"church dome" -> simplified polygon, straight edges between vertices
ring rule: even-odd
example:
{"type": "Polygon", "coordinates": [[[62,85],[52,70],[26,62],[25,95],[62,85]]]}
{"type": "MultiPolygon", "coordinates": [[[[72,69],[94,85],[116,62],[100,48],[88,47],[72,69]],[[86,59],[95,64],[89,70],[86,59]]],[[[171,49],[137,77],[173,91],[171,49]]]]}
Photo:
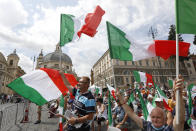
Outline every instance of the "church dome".
{"type": "Polygon", "coordinates": [[[0,61],[6,63],[7,63],[7,62],[3,54],[0,52],[0,61]]]}
{"type": "Polygon", "coordinates": [[[60,55],[61,57],[61,61],[64,62],[65,62],[72,65],[72,62],[70,57],[64,53],[60,52],[55,52],[57,51],[50,53],[43,57],[43,62],[44,62],[59,61],[60,63],[60,55]]]}

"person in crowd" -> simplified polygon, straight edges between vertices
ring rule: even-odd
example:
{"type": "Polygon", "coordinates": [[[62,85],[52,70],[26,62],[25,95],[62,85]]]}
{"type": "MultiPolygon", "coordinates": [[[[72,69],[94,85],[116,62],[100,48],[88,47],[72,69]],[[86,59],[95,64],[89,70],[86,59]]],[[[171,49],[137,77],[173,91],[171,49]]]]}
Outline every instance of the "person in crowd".
{"type": "Polygon", "coordinates": [[[37,124],[41,123],[41,114],[42,106],[38,106],[37,111],[38,116],[37,114],[37,121],[33,124],[37,124]]]}
{"type": "Polygon", "coordinates": [[[173,92],[171,95],[171,99],[168,99],[168,103],[169,107],[173,110],[176,104],[175,98],[175,94],[173,92]]]}
{"type": "Polygon", "coordinates": [[[50,106],[49,111],[49,117],[47,118],[52,118],[56,115],[54,115],[56,112],[59,106],[59,100],[55,100],[50,106]]]}
{"type": "Polygon", "coordinates": [[[151,119],[151,123],[150,121],[146,121],[137,116],[134,112],[124,101],[124,99],[122,95],[121,95],[118,90],[117,93],[116,93],[121,105],[130,118],[136,122],[138,126],[143,130],[141,131],[158,131],[156,130],[165,131],[172,131],[174,130],[179,131],[183,131],[184,127],[184,118],[185,120],[183,113],[184,115],[185,109],[184,102],[182,96],[182,91],[184,88],[183,84],[183,79],[181,75],[180,74],[179,79],[175,80],[174,86],[174,90],[176,91],[179,90],[180,98],[179,100],[180,104],[180,115],[179,113],[180,119],[179,125],[176,124],[176,118],[174,118],[174,122],[169,125],[167,124],[165,120],[166,116],[163,109],[159,107],[154,108],[150,114],[151,119]]]}
{"type": "MultiPolygon", "coordinates": [[[[154,107],[152,101],[153,103],[153,96],[150,94],[149,93],[147,100],[148,100],[147,107],[149,113],[151,113],[151,111],[152,111],[154,107]]],[[[150,117],[148,117],[148,120],[150,120],[150,117]]]]}
{"type": "MultiPolygon", "coordinates": [[[[89,131],[91,122],[92,121],[94,117],[94,113],[96,112],[95,108],[96,104],[94,97],[90,91],[88,91],[90,81],[89,77],[84,76],[80,78],[77,89],[71,86],[67,79],[62,71],[60,71],[60,73],[64,83],[68,89],[71,94],[76,97],[75,98],[73,104],[73,108],[72,113],[78,117],[72,117],[68,120],[68,124],[67,129],[69,131],[83,131],[81,130],[89,131]],[[76,124],[79,125],[81,126],[76,126],[76,124]]],[[[57,116],[65,118],[63,115],[58,114],[57,116]]]]}
{"type": "Polygon", "coordinates": [[[106,111],[105,107],[103,103],[103,98],[99,98],[96,100],[97,104],[97,110],[96,117],[97,115],[96,119],[98,124],[98,131],[101,131],[101,122],[104,122],[107,118],[107,109],[106,111]]]}
{"type": "MultiPolygon", "coordinates": [[[[126,112],[122,121],[116,125],[116,127],[122,130],[130,130],[138,128],[138,127],[134,121],[130,119],[127,113],[126,112]]],[[[134,111],[133,106],[133,105],[131,102],[129,105],[132,110],[134,111]]]]}

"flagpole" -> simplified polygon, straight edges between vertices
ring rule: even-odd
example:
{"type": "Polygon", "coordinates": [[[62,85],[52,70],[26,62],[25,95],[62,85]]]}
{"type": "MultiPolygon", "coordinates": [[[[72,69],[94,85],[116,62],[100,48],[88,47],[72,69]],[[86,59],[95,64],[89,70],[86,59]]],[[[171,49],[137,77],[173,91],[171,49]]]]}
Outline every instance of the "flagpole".
{"type": "MultiPolygon", "coordinates": [[[[179,90],[177,90],[175,96],[176,94],[176,124],[179,125],[180,123],[180,107],[179,109],[180,105],[179,100],[180,100],[180,96],[179,92],[180,94],[179,90]]],[[[178,79],[179,73],[179,44],[178,35],[176,32],[176,79],[178,79]]]]}

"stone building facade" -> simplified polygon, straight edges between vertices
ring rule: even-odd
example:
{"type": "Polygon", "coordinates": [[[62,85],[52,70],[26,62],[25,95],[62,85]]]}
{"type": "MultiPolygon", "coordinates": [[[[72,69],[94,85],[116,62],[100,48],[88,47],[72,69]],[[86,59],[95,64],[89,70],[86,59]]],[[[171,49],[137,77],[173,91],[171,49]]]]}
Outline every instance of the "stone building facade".
{"type": "MultiPolygon", "coordinates": [[[[128,88],[128,85],[133,85],[134,80],[133,71],[135,70],[145,72],[151,74],[153,77],[154,82],[161,86],[165,84],[167,87],[168,85],[168,80],[170,79],[174,79],[176,76],[176,72],[175,57],[172,57],[167,60],[166,61],[159,57],[155,57],[138,61],[121,61],[116,59],[112,59],[111,61],[109,51],[108,49],[94,65],[92,68],[91,74],[93,78],[93,83],[96,85],[104,88],[106,83],[113,85],[115,85],[120,88],[128,88]]],[[[196,67],[196,59],[195,55],[193,60],[193,56],[188,60],[180,61],[179,68],[181,69],[179,70],[180,74],[182,74],[185,79],[186,80],[191,81],[195,81],[196,79],[196,71],[195,73],[196,67]]]]}
{"type": "Polygon", "coordinates": [[[25,74],[24,70],[19,66],[18,65],[19,59],[20,59],[16,53],[16,48],[13,53],[12,53],[7,56],[7,61],[6,59],[2,53],[0,51],[0,94],[14,94],[14,92],[7,87],[5,86],[15,79],[25,74]]]}
{"type": "Polygon", "coordinates": [[[42,50],[41,51],[37,59],[36,69],[43,68],[49,68],[58,70],[62,69],[65,73],[73,74],[77,80],[77,75],[73,69],[73,66],[71,58],[66,54],[62,52],[61,48],[59,44],[57,44],[56,47],[55,51],[51,53],[47,54],[44,57],[42,50]]]}

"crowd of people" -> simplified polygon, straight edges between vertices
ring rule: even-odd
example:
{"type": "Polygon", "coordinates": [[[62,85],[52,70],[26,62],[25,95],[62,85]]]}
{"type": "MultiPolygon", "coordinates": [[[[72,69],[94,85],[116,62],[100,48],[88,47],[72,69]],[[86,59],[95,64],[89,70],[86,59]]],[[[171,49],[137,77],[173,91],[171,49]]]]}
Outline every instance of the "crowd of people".
{"type": "MultiPolygon", "coordinates": [[[[155,88],[154,87],[148,88],[143,88],[137,89],[141,92],[143,100],[148,110],[148,114],[149,114],[147,119],[144,118],[144,110],[142,106],[135,87],[133,87],[130,89],[126,90],[126,92],[116,91],[116,99],[113,98],[112,105],[112,126],[124,130],[130,131],[134,129],[140,129],[143,131],[171,131],[176,130],[180,131],[187,130],[196,130],[194,124],[196,120],[196,99],[196,95],[192,95],[192,109],[190,110],[189,102],[188,97],[188,90],[185,88],[183,79],[180,75],[178,80],[175,80],[173,89],[170,89],[170,91],[162,91],[166,94],[167,98],[165,99],[159,96],[155,88]],[[176,113],[175,109],[176,101],[175,97],[176,91],[179,91],[180,113],[180,120],[178,124],[176,124],[176,113]],[[130,101],[130,97],[133,92],[134,96],[134,100],[130,101]]],[[[60,114],[55,115],[58,117],[62,117],[68,120],[65,123],[64,130],[73,131],[85,130],[86,131],[90,130],[95,131],[95,123],[99,124],[96,130],[101,131],[101,127],[105,124],[109,128],[108,109],[108,94],[111,93],[107,90],[101,94],[95,94],[91,93],[88,89],[89,88],[90,80],[88,77],[81,77],[78,84],[77,89],[71,86],[65,77],[62,75],[64,83],[68,88],[70,93],[75,97],[74,99],[65,97],[66,100],[67,110],[70,110],[76,116],[68,118],[64,115],[60,114]]]]}
{"type": "MultiPolygon", "coordinates": [[[[63,129],[69,131],[91,131],[89,130],[96,131],[94,130],[102,131],[104,125],[107,129],[111,126],[115,127],[123,131],[139,130],[146,131],[180,131],[189,130],[196,131],[196,94],[192,92],[192,97],[190,96],[190,92],[188,93],[189,90],[185,87],[183,78],[179,75],[179,79],[175,80],[174,84],[173,89],[166,90],[162,90],[167,97],[165,98],[161,97],[156,88],[152,86],[151,88],[138,88],[134,86],[129,88],[125,91],[121,91],[117,89],[115,93],[116,97],[112,99],[111,105],[112,119],[112,125],[110,125],[108,114],[109,114],[109,90],[104,90],[101,94],[93,93],[89,91],[90,81],[89,77],[84,76],[80,79],[78,83],[77,88],[71,86],[67,79],[64,76],[61,71],[61,75],[64,83],[68,89],[71,95],[65,95],[64,100],[64,105],[65,113],[60,115],[57,111],[59,104],[60,99],[55,100],[55,104],[48,105],[50,114],[48,118],[57,117],[65,119],[63,129]],[[176,96],[175,98],[176,91],[179,91],[179,95],[180,111],[179,116],[180,120],[178,124],[176,124],[176,96]],[[146,106],[148,114],[147,118],[145,118],[144,105],[146,106]],[[67,113],[65,112],[70,110],[71,115],[67,113]],[[144,104],[142,106],[141,97],[144,104]],[[132,94],[134,99],[131,100],[132,94]]],[[[41,123],[41,106],[38,106],[38,118],[35,124],[41,123]]]]}

